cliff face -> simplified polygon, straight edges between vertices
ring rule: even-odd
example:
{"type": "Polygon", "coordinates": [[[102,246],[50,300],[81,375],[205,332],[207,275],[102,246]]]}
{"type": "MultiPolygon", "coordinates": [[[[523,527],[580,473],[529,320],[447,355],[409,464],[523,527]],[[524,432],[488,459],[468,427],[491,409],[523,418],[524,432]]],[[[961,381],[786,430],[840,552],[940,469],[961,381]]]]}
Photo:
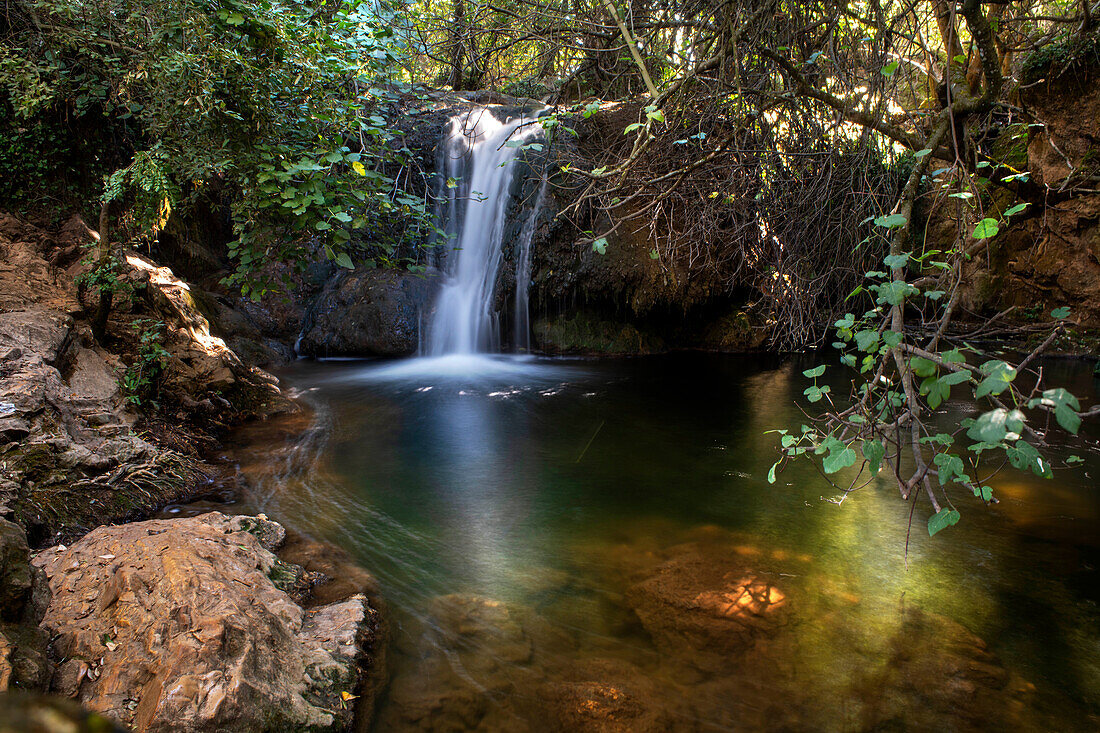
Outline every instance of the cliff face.
{"type": "MultiPolygon", "coordinates": [[[[969,287],[963,304],[974,312],[987,315],[1014,307],[1008,318],[1019,321],[1041,317],[1054,306],[1070,306],[1073,320],[1085,328],[1100,328],[1100,58],[1096,39],[1091,47],[1071,49],[1036,59],[1025,68],[1025,81],[1018,101],[1031,123],[1012,132],[1015,138],[1003,146],[1008,162],[1028,171],[1034,183],[1048,188],[1042,201],[1032,202],[1025,216],[1018,218],[994,240],[987,257],[977,259],[967,270],[969,287]]],[[[1007,207],[1018,200],[1004,191],[994,196],[1007,207]]],[[[954,222],[939,223],[950,231],[954,222]]]]}

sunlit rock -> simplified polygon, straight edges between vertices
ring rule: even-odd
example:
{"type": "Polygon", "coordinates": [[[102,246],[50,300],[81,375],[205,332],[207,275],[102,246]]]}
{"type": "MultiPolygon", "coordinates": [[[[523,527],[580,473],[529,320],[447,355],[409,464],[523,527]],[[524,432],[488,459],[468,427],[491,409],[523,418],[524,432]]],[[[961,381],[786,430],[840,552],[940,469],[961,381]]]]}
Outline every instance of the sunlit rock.
{"type": "Polygon", "coordinates": [[[53,635],[52,652],[61,662],[53,679],[53,690],[138,731],[340,730],[350,725],[364,651],[377,627],[375,613],[362,595],[306,611],[278,588],[281,562],[266,548],[282,538],[264,519],[229,518],[215,512],[191,518],[153,521],[98,528],[69,548],[57,547],[43,552],[34,560],[49,576],[53,598],[42,625],[53,635]]]}

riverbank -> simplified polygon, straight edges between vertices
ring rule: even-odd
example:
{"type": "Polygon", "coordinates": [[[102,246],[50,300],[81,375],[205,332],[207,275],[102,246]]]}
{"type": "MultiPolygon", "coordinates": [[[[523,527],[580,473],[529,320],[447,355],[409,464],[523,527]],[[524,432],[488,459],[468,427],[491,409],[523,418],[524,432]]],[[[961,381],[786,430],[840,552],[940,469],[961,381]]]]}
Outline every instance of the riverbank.
{"type": "MultiPolygon", "coordinates": [[[[346,730],[367,719],[384,676],[385,625],[371,577],[335,550],[296,534],[289,543],[282,527],[264,517],[228,517],[215,512],[199,517],[142,521],[166,505],[237,491],[235,470],[216,461],[223,437],[235,424],[299,410],[278,388],[278,380],[243,359],[216,334],[203,292],[138,252],[129,252],[105,340],[92,335],[90,299],[75,284],[87,267],[83,254],[98,236],[77,216],[53,227],[0,214],[0,581],[0,692],[50,692],[140,731],[174,729],[185,724],[196,730],[346,730]]],[[[86,715],[41,697],[21,696],[2,702],[12,721],[46,715],[86,715]]]]}

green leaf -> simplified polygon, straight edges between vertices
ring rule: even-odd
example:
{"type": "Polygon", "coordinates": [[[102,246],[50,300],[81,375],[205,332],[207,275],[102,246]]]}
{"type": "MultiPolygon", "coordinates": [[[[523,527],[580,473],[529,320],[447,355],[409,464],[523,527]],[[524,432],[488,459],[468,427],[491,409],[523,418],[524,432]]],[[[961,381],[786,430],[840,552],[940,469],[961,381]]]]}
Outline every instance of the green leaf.
{"type": "Polygon", "coordinates": [[[816,403],[822,399],[824,392],[819,386],[809,386],[803,393],[811,403],[816,403]]]}
{"type": "Polygon", "coordinates": [[[914,157],[921,158],[931,153],[933,151],[929,148],[925,148],[914,153],[914,157]]]}
{"type": "Polygon", "coordinates": [[[892,61],[881,68],[881,72],[883,76],[889,77],[893,76],[899,67],[899,61],[892,61]]]}
{"type": "Polygon", "coordinates": [[[981,365],[981,370],[986,376],[975,391],[975,397],[979,399],[990,394],[999,395],[1007,389],[1012,381],[1016,378],[1017,371],[1004,361],[994,360],[981,365]]]}
{"type": "Polygon", "coordinates": [[[1051,311],[1051,317],[1055,319],[1060,320],[1068,318],[1072,310],[1068,307],[1060,307],[1051,311]]]}
{"type": "Polygon", "coordinates": [[[346,252],[341,252],[336,258],[335,263],[341,267],[348,269],[354,269],[354,265],[349,256],[346,252]]]}
{"type": "Polygon", "coordinates": [[[933,536],[944,529],[957,524],[961,517],[960,513],[954,509],[949,509],[945,508],[930,517],[927,524],[929,536],[933,536]]]}
{"type": "Polygon", "coordinates": [[[769,484],[774,484],[776,481],[776,471],[779,463],[777,460],[770,468],[767,475],[767,479],[769,484]]]}
{"type": "Polygon", "coordinates": [[[973,237],[978,240],[991,238],[997,235],[999,231],[998,220],[990,218],[984,218],[978,223],[973,232],[973,237]]]}
{"type": "Polygon", "coordinates": [[[1006,449],[1006,455],[1011,465],[1020,470],[1028,470],[1041,477],[1052,478],[1053,476],[1049,463],[1045,461],[1035,447],[1021,439],[1016,441],[1014,445],[1006,449]]]}
{"type": "Polygon", "coordinates": [[[929,377],[935,375],[938,367],[935,362],[922,357],[912,357],[909,362],[910,367],[917,376],[924,377],[929,377]]]}
{"type": "Polygon", "coordinates": [[[878,217],[874,219],[874,225],[887,228],[895,228],[903,226],[908,222],[907,218],[904,215],[897,213],[878,217]]]}
{"type": "Polygon", "coordinates": [[[881,285],[878,290],[879,296],[879,300],[892,305],[901,305],[910,294],[916,292],[915,288],[907,283],[899,280],[895,280],[881,285]]]}
{"type": "Polygon", "coordinates": [[[1011,207],[1004,212],[1004,216],[1008,217],[1021,212],[1028,206],[1030,205],[1029,202],[1023,202],[1025,203],[1018,204],[1011,207]]]}
{"type": "Polygon", "coordinates": [[[819,365],[819,366],[803,371],[803,376],[810,378],[816,378],[821,376],[825,373],[826,365],[819,365]]]}
{"type": "Polygon", "coordinates": [[[868,352],[873,350],[878,343],[879,337],[877,330],[868,329],[859,331],[855,335],[857,347],[862,351],[868,352]]]}
{"type": "Polygon", "coordinates": [[[884,258],[884,262],[887,267],[893,269],[905,267],[910,257],[909,253],[900,253],[902,254],[889,255],[884,258]]]}
{"type": "Polygon", "coordinates": [[[867,461],[869,470],[872,476],[877,474],[880,469],[882,460],[885,455],[885,448],[879,439],[862,442],[862,452],[864,457],[867,461]]]}
{"type": "Polygon", "coordinates": [[[1018,410],[1009,411],[1004,408],[998,408],[987,412],[978,417],[968,429],[967,436],[982,443],[996,444],[1006,439],[1011,432],[1016,438],[1023,429],[1023,414],[1018,410]]]}
{"type": "Polygon", "coordinates": [[[839,471],[854,464],[857,459],[857,453],[852,449],[837,441],[842,447],[842,449],[833,450],[829,454],[823,461],[823,469],[826,474],[831,474],[839,471]]]}
{"type": "Polygon", "coordinates": [[[941,381],[950,386],[954,386],[969,381],[969,374],[964,371],[956,371],[954,372],[950,372],[942,377],[941,381]]]}
{"type": "Polygon", "coordinates": [[[592,249],[595,253],[596,252],[601,255],[606,254],[607,243],[608,245],[607,239],[603,237],[597,239],[593,242],[592,249]]]}
{"type": "Polygon", "coordinates": [[[955,455],[944,452],[940,452],[935,455],[933,461],[938,470],[938,478],[941,486],[945,486],[954,481],[969,483],[969,478],[965,472],[965,466],[961,458],[955,455]]]}

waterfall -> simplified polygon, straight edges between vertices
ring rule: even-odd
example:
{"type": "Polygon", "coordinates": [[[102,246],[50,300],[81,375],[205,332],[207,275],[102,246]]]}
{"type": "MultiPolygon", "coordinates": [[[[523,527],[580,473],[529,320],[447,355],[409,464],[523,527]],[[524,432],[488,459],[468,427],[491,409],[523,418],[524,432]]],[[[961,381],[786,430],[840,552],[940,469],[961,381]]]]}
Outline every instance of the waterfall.
{"type": "MultiPolygon", "coordinates": [[[[494,351],[499,348],[498,324],[493,302],[517,168],[513,163],[523,144],[541,134],[541,128],[530,115],[500,122],[487,109],[476,109],[452,118],[441,151],[440,170],[441,228],[446,234],[444,276],[428,332],[427,354],[433,356],[494,351]]],[[[524,329],[522,346],[526,346],[526,318],[526,294],[529,277],[529,247],[538,210],[529,213],[517,242],[517,331],[524,329]],[[518,305],[521,289],[524,299],[521,310],[518,305]]]]}

